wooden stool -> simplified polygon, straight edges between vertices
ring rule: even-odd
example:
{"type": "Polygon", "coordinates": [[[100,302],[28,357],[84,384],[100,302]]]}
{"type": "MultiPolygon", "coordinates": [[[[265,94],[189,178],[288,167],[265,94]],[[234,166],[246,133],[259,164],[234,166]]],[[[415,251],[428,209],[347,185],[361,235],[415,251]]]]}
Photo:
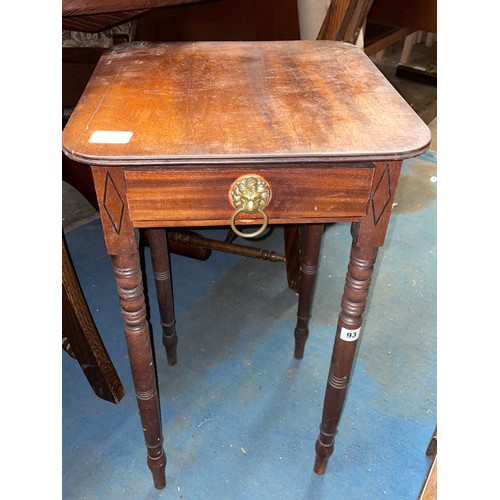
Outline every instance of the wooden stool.
{"type": "Polygon", "coordinates": [[[136,392],[148,453],[148,462],[157,488],[165,487],[165,458],[157,392],[135,229],[147,227],[163,266],[154,277],[165,307],[160,320],[169,327],[167,347],[174,357],[176,343],[166,236],[156,228],[229,225],[239,233],[242,226],[259,224],[261,231],[269,224],[306,224],[297,325],[295,331],[295,357],[302,358],[306,340],[324,222],[351,222],[353,240],[327,384],[314,470],[321,475],[326,469],[344,402],[378,248],[383,245],[403,159],[423,153],[430,143],[430,131],[359,48],[340,42],[316,41],[290,41],[282,42],[210,42],[166,44],[136,43],[120,45],[105,52],[63,133],[63,151],[74,160],[91,165],[107,249],[113,264],[136,392]]]}

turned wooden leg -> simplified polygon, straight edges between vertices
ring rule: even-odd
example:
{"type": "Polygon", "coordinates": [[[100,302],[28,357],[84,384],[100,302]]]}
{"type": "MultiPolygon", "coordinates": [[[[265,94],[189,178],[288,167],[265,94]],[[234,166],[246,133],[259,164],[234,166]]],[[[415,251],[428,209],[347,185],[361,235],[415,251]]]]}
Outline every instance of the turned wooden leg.
{"type": "Polygon", "coordinates": [[[319,256],[323,232],[324,228],[324,224],[307,224],[304,228],[304,246],[302,251],[302,255],[300,272],[299,295],[297,318],[297,322],[294,333],[295,341],[294,357],[297,359],[303,359],[305,344],[309,334],[309,321],[311,316],[317,273],[319,256]]]}
{"type": "Polygon", "coordinates": [[[334,440],[343,407],[362,322],[362,316],[365,309],[370,284],[379,247],[383,246],[385,238],[401,168],[401,160],[392,162],[375,162],[373,188],[366,216],[358,222],[352,224],[351,233],[353,238],[348,269],[337,327],[325,396],[319,436],[316,442],[316,458],[313,471],[322,475],[326,470],[328,459],[333,454],[334,440]]]}
{"type": "Polygon", "coordinates": [[[147,229],[151,254],[154,278],[158,301],[162,331],[162,341],[166,351],[168,365],[175,365],[177,361],[177,347],[178,339],[175,327],[175,318],[169,253],[166,229],[155,229],[147,229]]]}
{"type": "Polygon", "coordinates": [[[300,278],[300,267],[302,251],[302,235],[303,225],[293,224],[289,224],[284,226],[285,251],[287,279],[289,288],[299,294],[300,278]]]}
{"type": "Polygon", "coordinates": [[[313,470],[318,474],[323,474],[326,470],[328,459],[332,455],[334,446],[334,439],[343,407],[356,349],[357,342],[360,335],[361,324],[378,249],[378,247],[358,247],[354,242],[351,249],[350,259],[341,306],[325,395],[322,420],[320,427],[320,433],[316,443],[316,458],[313,470]]]}
{"type": "Polygon", "coordinates": [[[163,448],[162,430],[154,363],[148,324],[146,318],[146,310],[139,256],[135,253],[131,255],[113,255],[112,260],[124,325],[124,329],[138,405],[147,448],[147,462],[153,476],[154,485],[158,490],[166,487],[165,469],[167,460],[163,448]]]}

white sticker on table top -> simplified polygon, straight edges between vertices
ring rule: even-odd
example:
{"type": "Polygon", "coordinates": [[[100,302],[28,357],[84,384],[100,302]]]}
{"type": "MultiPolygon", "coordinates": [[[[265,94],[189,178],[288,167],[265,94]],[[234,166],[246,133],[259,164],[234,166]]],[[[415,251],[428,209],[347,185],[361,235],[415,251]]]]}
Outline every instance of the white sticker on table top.
{"type": "Polygon", "coordinates": [[[358,340],[358,339],[360,335],[361,326],[360,328],[354,330],[341,327],[340,337],[342,340],[350,342],[358,340]]]}
{"type": "Polygon", "coordinates": [[[97,130],[93,132],[88,141],[89,143],[106,144],[128,144],[133,134],[133,131],[123,131],[101,130],[97,130]]]}

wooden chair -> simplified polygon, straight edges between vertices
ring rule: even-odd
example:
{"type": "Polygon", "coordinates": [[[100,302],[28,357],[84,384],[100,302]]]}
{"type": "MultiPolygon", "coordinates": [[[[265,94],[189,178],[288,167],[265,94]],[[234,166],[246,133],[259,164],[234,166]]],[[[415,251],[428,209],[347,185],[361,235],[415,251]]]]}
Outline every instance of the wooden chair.
{"type": "Polygon", "coordinates": [[[78,362],[94,392],[100,398],[113,403],[118,403],[124,395],[124,389],[93,320],[82,291],[67,248],[66,242],[63,234],[62,243],[62,339],[63,349],[78,362]]]}

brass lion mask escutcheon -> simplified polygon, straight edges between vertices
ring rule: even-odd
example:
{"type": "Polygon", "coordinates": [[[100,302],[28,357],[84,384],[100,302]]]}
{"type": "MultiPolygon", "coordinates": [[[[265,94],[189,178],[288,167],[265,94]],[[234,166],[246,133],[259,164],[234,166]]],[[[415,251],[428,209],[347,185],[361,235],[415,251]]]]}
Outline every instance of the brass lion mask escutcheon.
{"type": "Polygon", "coordinates": [[[271,190],[269,185],[262,177],[255,175],[248,175],[238,178],[233,184],[230,191],[230,200],[236,209],[231,218],[231,227],[236,234],[246,238],[258,236],[266,229],[268,221],[267,214],[263,211],[268,205],[271,198],[271,190]],[[264,219],[262,226],[253,233],[244,233],[238,230],[235,225],[236,217],[241,213],[253,214],[259,212],[264,219]]]}

